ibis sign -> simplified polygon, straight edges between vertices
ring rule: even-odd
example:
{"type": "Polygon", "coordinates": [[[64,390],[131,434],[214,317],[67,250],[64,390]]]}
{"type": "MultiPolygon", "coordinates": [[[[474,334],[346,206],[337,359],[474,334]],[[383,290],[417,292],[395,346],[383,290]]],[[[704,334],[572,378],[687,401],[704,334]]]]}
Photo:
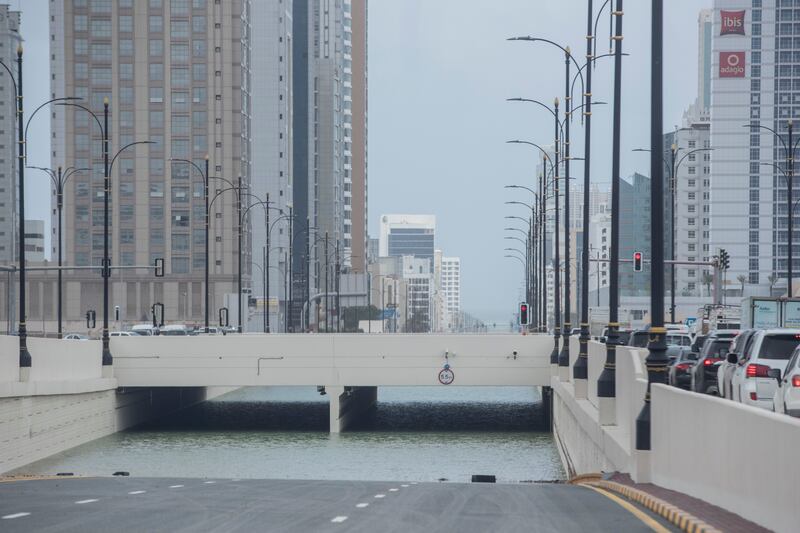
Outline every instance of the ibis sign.
{"type": "Polygon", "coordinates": [[[745,35],[745,26],[744,22],[745,16],[745,10],[732,11],[720,10],[720,36],[731,35],[745,35]]]}

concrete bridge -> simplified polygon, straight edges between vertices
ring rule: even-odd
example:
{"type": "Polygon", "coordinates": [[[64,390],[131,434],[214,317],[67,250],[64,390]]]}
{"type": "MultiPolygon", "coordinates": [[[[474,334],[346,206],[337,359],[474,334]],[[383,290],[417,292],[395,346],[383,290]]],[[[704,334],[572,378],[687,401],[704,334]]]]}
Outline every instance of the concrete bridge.
{"type": "Polygon", "coordinates": [[[330,432],[339,433],[373,406],[377,399],[377,386],[550,386],[549,357],[553,340],[546,336],[494,335],[325,334],[291,335],[272,334],[182,337],[114,338],[111,346],[114,357],[114,374],[120,387],[169,387],[322,386],[330,399],[330,432]]]}

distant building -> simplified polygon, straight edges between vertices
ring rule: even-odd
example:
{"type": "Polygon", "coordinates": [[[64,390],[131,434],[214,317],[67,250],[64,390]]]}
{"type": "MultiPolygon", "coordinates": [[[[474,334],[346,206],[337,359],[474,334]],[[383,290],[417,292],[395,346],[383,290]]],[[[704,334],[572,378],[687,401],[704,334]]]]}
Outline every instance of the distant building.
{"type": "Polygon", "coordinates": [[[435,225],[436,221],[434,215],[382,215],[380,224],[379,251],[381,257],[392,257],[411,256],[433,260],[434,253],[435,225]]]}
{"type": "MultiPolygon", "coordinates": [[[[17,260],[18,234],[17,209],[18,205],[17,188],[17,149],[16,128],[12,127],[16,113],[15,89],[12,79],[3,71],[0,77],[0,92],[3,96],[0,106],[0,121],[6,126],[0,134],[0,190],[0,264],[9,265],[17,260]]],[[[21,44],[19,11],[11,11],[8,4],[0,5],[0,57],[4,63],[14,69],[17,48],[21,44]]]]}
{"type": "Polygon", "coordinates": [[[452,331],[457,330],[460,326],[459,321],[461,309],[460,275],[461,271],[460,257],[442,257],[441,266],[441,295],[443,311],[441,318],[441,328],[445,330],[452,331]]]}
{"type": "Polygon", "coordinates": [[[43,262],[45,257],[45,224],[43,220],[25,220],[25,242],[26,262],[43,262]]]}

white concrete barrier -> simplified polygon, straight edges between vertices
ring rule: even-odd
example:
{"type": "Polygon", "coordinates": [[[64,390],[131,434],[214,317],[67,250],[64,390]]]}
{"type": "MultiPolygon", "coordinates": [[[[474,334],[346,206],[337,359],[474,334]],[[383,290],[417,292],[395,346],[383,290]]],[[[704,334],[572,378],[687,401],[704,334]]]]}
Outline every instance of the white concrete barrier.
{"type": "Polygon", "coordinates": [[[19,381],[19,337],[3,335],[0,338],[0,383],[4,382],[19,381]]]}
{"type": "Polygon", "coordinates": [[[597,393],[597,381],[604,368],[606,357],[606,345],[596,341],[590,341],[588,348],[588,400],[597,408],[599,405],[597,393]]]}
{"type": "Polygon", "coordinates": [[[800,493],[800,420],[711,396],[697,394],[657,384],[652,391],[652,439],[651,466],[652,482],[660,486],[685,493],[734,512],[747,519],[779,532],[797,531],[800,523],[800,507],[798,497],[800,493]]]}
{"type": "Polygon", "coordinates": [[[449,364],[454,376],[452,386],[546,386],[550,384],[549,354],[552,348],[552,337],[541,335],[404,335],[323,334],[290,335],[266,335],[175,337],[119,337],[112,339],[111,349],[114,357],[114,374],[120,386],[213,386],[310,385],[339,386],[390,386],[438,385],[444,364],[449,364]]]}
{"type": "Polygon", "coordinates": [[[30,377],[31,381],[75,380],[98,379],[102,377],[102,345],[100,340],[79,341],[29,337],[27,342],[32,361],[30,377]]]}

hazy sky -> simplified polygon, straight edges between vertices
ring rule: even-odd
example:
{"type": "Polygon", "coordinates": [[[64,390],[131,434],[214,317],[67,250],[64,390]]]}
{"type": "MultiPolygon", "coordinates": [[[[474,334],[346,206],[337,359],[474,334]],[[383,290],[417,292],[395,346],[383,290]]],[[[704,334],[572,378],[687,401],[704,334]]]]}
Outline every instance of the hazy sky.
{"type": "MultiPolygon", "coordinates": [[[[571,47],[579,59],[585,52],[586,0],[497,0],[489,3],[466,0],[371,0],[369,8],[369,210],[371,235],[376,236],[381,213],[434,213],[437,217],[437,245],[445,254],[462,257],[462,307],[488,321],[509,321],[518,301],[523,273],[519,262],[503,258],[508,241],[504,240],[505,214],[525,215],[524,209],[502,204],[509,199],[530,200],[529,195],[503,190],[503,184],[534,185],[535,151],[531,148],[504,144],[507,139],[526,139],[543,145],[552,142],[552,120],[537,106],[504,102],[507,97],[521,96],[551,102],[556,95],[563,99],[563,55],[554,47],[540,43],[506,42],[507,37],[527,35],[545,37],[571,47]]],[[[649,2],[627,0],[624,13],[624,65],[622,159],[623,177],[637,170],[648,174],[648,158],[630,151],[649,141],[649,2]]],[[[666,3],[665,128],[680,124],[683,110],[695,100],[697,72],[697,16],[700,9],[710,6],[711,0],[671,0],[666,3]]],[[[23,9],[23,36],[26,42],[25,97],[29,111],[49,95],[48,0],[9,0],[12,8],[23,9]]],[[[610,150],[612,106],[594,108],[592,180],[608,184],[611,167],[610,150]]],[[[47,114],[39,113],[29,132],[29,164],[50,166],[47,114]]],[[[28,173],[27,218],[50,219],[46,177],[28,173]]],[[[602,59],[594,73],[593,98],[612,102],[612,59],[602,59]]],[[[582,131],[576,121],[573,127],[573,157],[582,157],[582,131]]],[[[602,17],[598,54],[607,52],[608,17],[602,17]]],[[[582,163],[574,162],[573,174],[582,177],[582,163]]]]}

